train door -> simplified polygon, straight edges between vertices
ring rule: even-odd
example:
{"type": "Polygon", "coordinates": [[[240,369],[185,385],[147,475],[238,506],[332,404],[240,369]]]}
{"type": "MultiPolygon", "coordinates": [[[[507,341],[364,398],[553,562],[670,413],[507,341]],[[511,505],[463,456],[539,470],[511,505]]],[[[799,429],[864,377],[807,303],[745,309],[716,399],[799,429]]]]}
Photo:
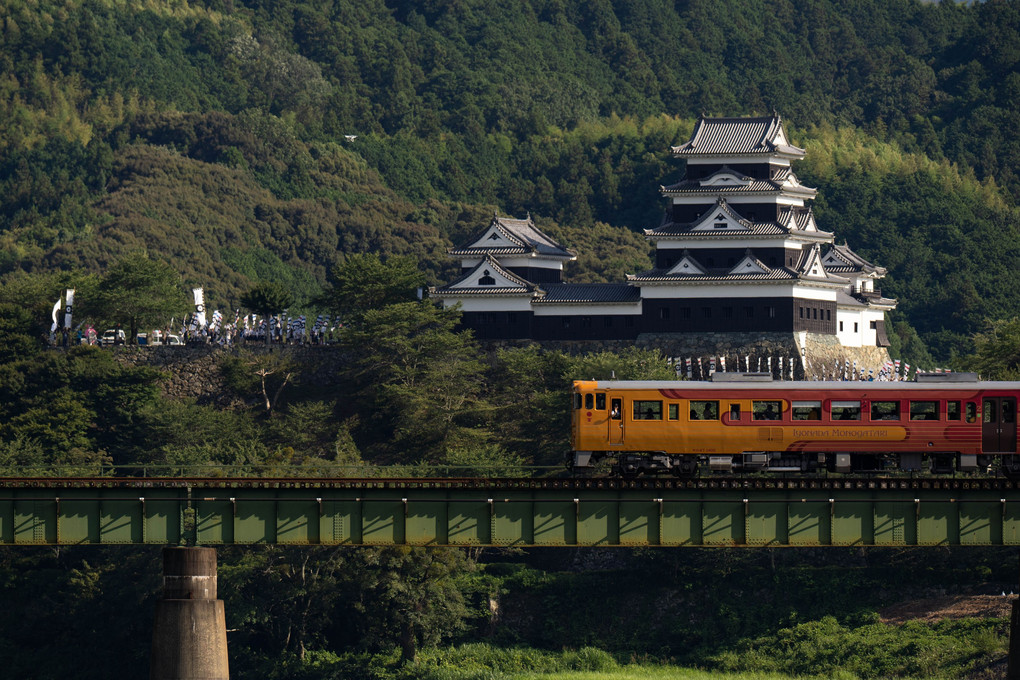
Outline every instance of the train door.
{"type": "Polygon", "coordinates": [[[1007,452],[1015,452],[1017,444],[1016,415],[1016,397],[984,397],[982,407],[982,449],[984,453],[1007,452]]]}
{"type": "Polygon", "coordinates": [[[610,405],[610,416],[608,420],[608,425],[609,429],[608,436],[609,445],[622,445],[624,442],[624,430],[623,407],[622,398],[612,398],[610,405]]]}

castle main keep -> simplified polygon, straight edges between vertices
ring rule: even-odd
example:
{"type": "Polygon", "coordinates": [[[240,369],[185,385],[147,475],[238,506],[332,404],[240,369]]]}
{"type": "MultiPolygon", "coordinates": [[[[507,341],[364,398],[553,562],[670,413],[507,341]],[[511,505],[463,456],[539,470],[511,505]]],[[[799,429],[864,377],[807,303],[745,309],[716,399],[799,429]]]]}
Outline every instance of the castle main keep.
{"type": "Polygon", "coordinates": [[[834,234],[819,229],[809,203],[817,191],[800,183],[792,167],[806,152],[789,142],[780,117],[700,118],[689,141],[671,148],[672,156],[687,162],[684,178],[659,190],[667,203],[661,224],[644,232],[655,245],[655,269],[627,276],[625,283],[575,284],[562,282],[564,265],[575,258],[575,253],[547,236],[530,220],[496,216],[467,242],[449,251],[462,262],[460,278],[429,293],[446,306],[461,304],[464,324],[482,340],[613,341],[658,346],[668,353],[699,352],[714,343],[732,346],[735,353],[745,352],[759,339],[783,346],[782,352],[797,352],[807,371],[814,348],[822,348],[837,361],[841,353],[871,363],[888,358],[885,313],[895,308],[896,300],[883,297],[875,284],[887,272],[834,241],[834,234]]]}

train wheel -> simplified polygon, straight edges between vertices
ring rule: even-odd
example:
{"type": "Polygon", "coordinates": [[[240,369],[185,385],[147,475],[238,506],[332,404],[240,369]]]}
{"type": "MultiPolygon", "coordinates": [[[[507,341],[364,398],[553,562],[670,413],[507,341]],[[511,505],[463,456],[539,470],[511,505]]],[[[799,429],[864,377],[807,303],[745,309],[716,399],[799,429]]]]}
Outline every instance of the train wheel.
{"type": "Polygon", "coordinates": [[[698,466],[696,458],[692,456],[685,456],[679,459],[678,464],[673,465],[671,469],[671,474],[675,477],[692,477],[697,475],[698,466]]]}

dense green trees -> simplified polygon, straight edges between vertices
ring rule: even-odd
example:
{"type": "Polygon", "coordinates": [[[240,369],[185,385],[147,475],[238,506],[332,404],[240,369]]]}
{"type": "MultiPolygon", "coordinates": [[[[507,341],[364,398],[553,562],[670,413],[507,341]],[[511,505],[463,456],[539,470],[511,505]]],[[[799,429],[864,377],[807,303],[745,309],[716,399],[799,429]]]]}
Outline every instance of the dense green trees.
{"type": "Polygon", "coordinates": [[[111,267],[100,280],[91,298],[86,297],[80,308],[83,314],[94,319],[105,325],[123,326],[128,332],[128,337],[132,342],[138,332],[153,327],[161,327],[174,317],[182,319],[188,308],[188,302],[181,284],[180,273],[167,263],[149,258],[147,254],[141,252],[126,255],[111,267]]]}
{"type": "Polygon", "coordinates": [[[425,282],[425,278],[414,259],[404,256],[391,257],[384,262],[378,253],[354,253],[344,258],[343,262],[332,269],[332,282],[328,284],[316,302],[337,316],[346,324],[359,324],[368,311],[403,302],[413,301],[425,282]]]}
{"type": "Polygon", "coordinates": [[[256,281],[274,281],[310,300],[342,256],[367,252],[414,257],[431,285],[456,272],[444,250],[480,224],[493,208],[520,216],[531,210],[542,226],[581,255],[570,275],[579,281],[613,280],[648,266],[648,247],[639,232],[658,223],[662,207],[655,188],[682,172],[665,155],[701,113],[732,115],[778,110],[791,123],[794,142],[811,147],[808,162],[838,140],[831,130],[864,129],[860,145],[842,149],[806,176],[820,189],[819,222],[890,271],[885,292],[904,299],[895,320],[908,322],[941,359],[965,351],[966,339],[989,319],[1016,314],[1008,245],[1020,220],[1010,206],[1020,194],[1020,147],[1010,134],[1020,123],[1017,37],[1020,13],[1012,3],[833,2],[829,0],[665,3],[461,3],[453,7],[375,1],[349,6],[209,0],[161,9],[146,3],[6,3],[0,14],[0,272],[78,267],[99,274],[129,251],[144,249],[178,268],[186,285],[203,285],[211,306],[234,306],[256,281]],[[894,165],[863,166],[875,143],[887,145],[885,154],[922,154],[940,163],[911,175],[894,165]]]}

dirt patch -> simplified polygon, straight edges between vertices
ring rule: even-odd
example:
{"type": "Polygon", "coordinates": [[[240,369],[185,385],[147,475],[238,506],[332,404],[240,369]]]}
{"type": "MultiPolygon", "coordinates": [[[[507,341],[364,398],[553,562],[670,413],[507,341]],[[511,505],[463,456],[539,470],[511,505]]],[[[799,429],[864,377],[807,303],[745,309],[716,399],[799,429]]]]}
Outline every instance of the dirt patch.
{"type": "Polygon", "coordinates": [[[1010,618],[1012,603],[1017,597],[1008,595],[950,595],[926,598],[900,603],[883,609],[879,613],[882,623],[900,625],[908,621],[917,620],[932,623],[946,619],[973,618],[1010,618]]]}

